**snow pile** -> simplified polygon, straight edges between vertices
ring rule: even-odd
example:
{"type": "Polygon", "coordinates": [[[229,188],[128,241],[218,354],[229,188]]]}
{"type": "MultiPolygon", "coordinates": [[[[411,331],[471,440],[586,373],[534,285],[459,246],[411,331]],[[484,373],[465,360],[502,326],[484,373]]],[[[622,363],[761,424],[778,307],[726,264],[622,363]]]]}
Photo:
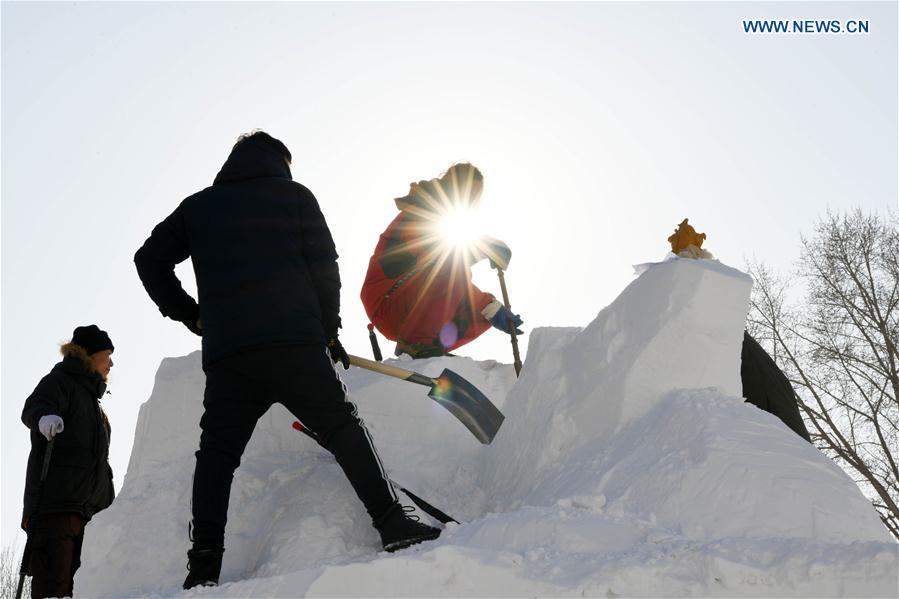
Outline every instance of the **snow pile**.
{"type": "MultiPolygon", "coordinates": [[[[479,387],[507,416],[494,444],[482,447],[446,410],[427,398],[425,389],[354,368],[343,376],[393,478],[465,523],[448,527],[438,541],[390,555],[380,551],[377,535],[332,457],[290,427],[293,418],[278,405],[261,419],[233,484],[221,587],[188,592],[193,596],[312,596],[745,595],[896,595],[899,553],[871,507],[844,473],[775,418],[740,400],[739,359],[750,281],[741,273],[711,261],[674,260],[649,268],[587,327],[534,330],[521,379],[516,380],[510,366],[456,357],[399,363],[434,377],[449,367],[479,387]]],[[[177,595],[184,573],[190,489],[204,384],[198,353],[162,362],[151,399],[143,406],[128,474],[117,502],[90,524],[75,592],[89,596],[177,595]]]]}

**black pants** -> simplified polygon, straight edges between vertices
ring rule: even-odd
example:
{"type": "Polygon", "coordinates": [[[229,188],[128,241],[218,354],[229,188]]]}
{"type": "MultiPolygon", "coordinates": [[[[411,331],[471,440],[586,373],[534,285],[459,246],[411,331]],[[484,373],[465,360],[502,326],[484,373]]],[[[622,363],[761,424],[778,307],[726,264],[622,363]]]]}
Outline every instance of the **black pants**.
{"type": "Polygon", "coordinates": [[[86,519],[79,514],[70,513],[42,514],[34,519],[34,528],[31,532],[31,558],[29,564],[29,571],[32,576],[31,587],[31,595],[33,599],[41,599],[49,597],[69,597],[73,595],[73,578],[79,566],[86,519]]]}
{"type": "Polygon", "coordinates": [[[202,431],[193,484],[193,539],[195,548],[222,548],[233,475],[258,420],[275,402],[281,403],[307,427],[318,434],[320,443],[334,455],[373,520],[387,511],[398,499],[387,477],[368,432],[357,415],[355,406],[347,400],[345,387],[339,378],[324,345],[275,347],[253,350],[215,362],[208,367],[204,403],[205,411],[200,423],[202,431]]]}

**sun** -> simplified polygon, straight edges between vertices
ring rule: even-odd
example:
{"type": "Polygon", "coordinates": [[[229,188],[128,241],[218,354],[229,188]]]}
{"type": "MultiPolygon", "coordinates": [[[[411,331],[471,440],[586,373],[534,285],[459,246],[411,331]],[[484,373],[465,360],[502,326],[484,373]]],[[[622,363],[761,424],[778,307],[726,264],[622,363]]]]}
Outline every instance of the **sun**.
{"type": "Polygon", "coordinates": [[[456,207],[445,212],[439,219],[437,223],[438,232],[445,246],[452,249],[465,249],[471,247],[482,237],[483,229],[483,224],[477,211],[464,207],[456,207]]]}

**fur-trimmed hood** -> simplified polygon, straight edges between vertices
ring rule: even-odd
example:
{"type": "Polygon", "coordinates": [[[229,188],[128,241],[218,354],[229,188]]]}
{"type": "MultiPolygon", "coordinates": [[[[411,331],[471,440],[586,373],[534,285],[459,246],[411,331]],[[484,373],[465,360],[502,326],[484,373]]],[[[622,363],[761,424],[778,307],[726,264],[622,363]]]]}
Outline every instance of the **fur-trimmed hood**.
{"type": "Polygon", "coordinates": [[[72,342],[61,344],[60,349],[61,355],[66,358],[76,358],[82,362],[88,372],[94,372],[92,360],[86,350],[82,347],[72,342]]]}
{"type": "Polygon", "coordinates": [[[64,358],[74,361],[76,360],[82,364],[84,368],[84,374],[91,375],[96,375],[100,377],[104,383],[108,383],[108,379],[99,374],[94,368],[93,362],[85,349],[79,345],[71,342],[60,345],[60,352],[64,358]]]}

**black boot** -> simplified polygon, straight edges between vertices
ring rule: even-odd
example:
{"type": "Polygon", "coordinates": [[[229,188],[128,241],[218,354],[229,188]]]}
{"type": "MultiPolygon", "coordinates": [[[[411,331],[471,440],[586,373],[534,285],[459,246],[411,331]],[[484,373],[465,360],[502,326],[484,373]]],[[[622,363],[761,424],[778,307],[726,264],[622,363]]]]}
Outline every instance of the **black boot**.
{"type": "Polygon", "coordinates": [[[426,541],[436,539],[441,533],[440,529],[419,522],[417,516],[407,516],[402,505],[396,504],[375,522],[375,527],[379,531],[384,549],[388,552],[392,552],[426,541]]]}
{"type": "Polygon", "coordinates": [[[428,344],[406,342],[398,339],[394,354],[396,356],[400,356],[405,353],[414,359],[420,359],[444,356],[451,356],[438,341],[428,344]]]}
{"type": "Polygon", "coordinates": [[[190,549],[188,553],[189,562],[187,566],[189,573],[184,582],[183,587],[186,590],[198,586],[202,586],[209,587],[218,585],[224,549],[190,549]]]}

